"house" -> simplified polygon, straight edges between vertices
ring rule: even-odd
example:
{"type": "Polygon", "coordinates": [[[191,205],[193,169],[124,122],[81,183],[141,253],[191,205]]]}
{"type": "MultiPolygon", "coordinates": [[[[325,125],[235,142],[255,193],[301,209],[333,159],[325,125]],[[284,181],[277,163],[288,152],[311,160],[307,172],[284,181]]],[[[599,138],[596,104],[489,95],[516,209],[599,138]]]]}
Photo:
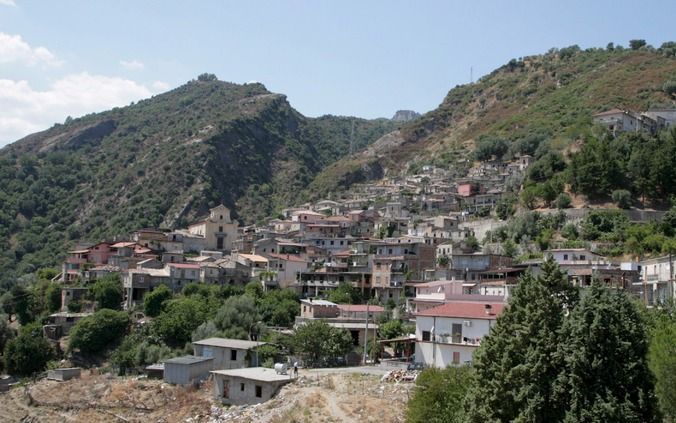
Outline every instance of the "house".
{"type": "Polygon", "coordinates": [[[257,357],[251,357],[250,351],[255,349],[260,346],[265,344],[265,342],[220,338],[209,338],[202,340],[193,342],[194,355],[201,357],[209,357],[213,358],[213,369],[232,369],[248,367],[252,364],[257,365],[257,357]]]}
{"type": "Polygon", "coordinates": [[[213,368],[213,363],[214,359],[211,357],[203,357],[188,355],[169,359],[164,362],[164,381],[171,384],[184,385],[189,385],[194,383],[198,383],[208,378],[210,372],[213,368]]]}
{"type": "Polygon", "coordinates": [[[332,302],[324,300],[300,299],[301,305],[300,317],[304,319],[333,318],[338,317],[339,314],[338,305],[332,302]]]}
{"type": "Polygon", "coordinates": [[[463,291],[463,285],[464,281],[458,280],[440,280],[413,284],[415,291],[415,298],[409,300],[409,308],[416,313],[444,304],[448,300],[450,296],[457,295],[462,295],[463,291]]]}
{"type": "Polygon", "coordinates": [[[204,248],[209,250],[228,251],[232,250],[234,242],[238,235],[238,223],[232,220],[230,210],[222,204],[214,208],[210,209],[208,217],[193,223],[188,226],[188,232],[191,234],[201,236],[205,238],[205,244],[204,248]]]}
{"type": "Polygon", "coordinates": [[[488,335],[491,327],[495,325],[497,318],[505,308],[505,304],[500,302],[460,301],[452,301],[416,314],[416,362],[421,363],[428,367],[444,368],[450,365],[460,365],[470,363],[473,355],[484,336],[488,335]]]}
{"type": "Polygon", "coordinates": [[[641,271],[641,282],[643,294],[643,299],[646,305],[652,306],[662,304],[669,300],[676,298],[676,281],[674,277],[675,271],[675,259],[672,254],[665,256],[644,260],[640,263],[641,271]]]}
{"type": "Polygon", "coordinates": [[[216,370],[211,372],[214,378],[213,390],[214,398],[221,400],[224,404],[237,405],[262,403],[272,398],[282,386],[292,380],[290,375],[285,375],[277,374],[275,370],[261,367],[255,367],[251,368],[247,368],[228,370],[216,370]]]}
{"type": "Polygon", "coordinates": [[[85,297],[89,292],[89,288],[83,287],[63,287],[61,290],[61,311],[66,311],[68,308],[68,304],[72,301],[78,301],[85,297]]]}
{"type": "Polygon", "coordinates": [[[130,309],[136,304],[142,303],[144,295],[161,284],[171,287],[169,268],[156,269],[146,268],[141,269],[132,269],[122,273],[122,281],[125,294],[125,305],[126,309],[130,309]]]}
{"type": "Polygon", "coordinates": [[[60,312],[49,315],[47,323],[43,327],[43,332],[49,339],[58,339],[63,336],[67,335],[75,324],[83,318],[92,315],[92,313],[80,313],[60,312]]]}
{"type": "Polygon", "coordinates": [[[614,134],[621,132],[634,132],[639,131],[641,127],[638,115],[631,111],[616,109],[606,111],[592,115],[592,121],[596,124],[602,125],[608,128],[608,130],[614,134]]]}

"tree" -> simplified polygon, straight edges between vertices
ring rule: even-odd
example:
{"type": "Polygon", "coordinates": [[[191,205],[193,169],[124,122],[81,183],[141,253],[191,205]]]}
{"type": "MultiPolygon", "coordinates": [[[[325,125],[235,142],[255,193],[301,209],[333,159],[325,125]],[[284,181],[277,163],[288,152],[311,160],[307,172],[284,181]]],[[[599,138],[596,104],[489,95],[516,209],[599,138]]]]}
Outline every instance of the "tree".
{"type": "Polygon", "coordinates": [[[130,321],[129,316],[125,312],[108,309],[101,309],[92,315],[81,319],[73,328],[70,333],[70,337],[68,349],[71,351],[78,349],[85,353],[97,353],[103,350],[113,342],[122,337],[126,332],[130,321]]]}
{"type": "Polygon", "coordinates": [[[650,368],[655,376],[655,390],[659,403],[662,412],[668,421],[676,421],[676,315],[672,303],[670,308],[668,304],[664,309],[666,311],[658,311],[659,315],[651,331],[648,357],[650,368]]]}
{"type": "Polygon", "coordinates": [[[292,326],[300,310],[300,306],[296,292],[292,289],[278,289],[267,292],[260,300],[258,305],[258,309],[261,315],[263,321],[269,325],[276,326],[283,326],[288,327],[292,326]]]}
{"type": "Polygon", "coordinates": [[[562,327],[562,340],[555,361],[563,361],[564,365],[555,384],[555,390],[560,404],[565,404],[564,422],[658,422],[653,389],[653,383],[646,357],[648,348],[645,328],[635,303],[630,300],[625,292],[606,288],[596,280],[582,298],[581,302],[572,312],[562,327]]]}
{"type": "Polygon", "coordinates": [[[643,39],[633,39],[629,41],[629,45],[632,50],[637,50],[641,48],[642,47],[646,46],[647,42],[643,39]]]}
{"type": "Polygon", "coordinates": [[[558,209],[563,209],[570,208],[571,204],[571,197],[564,193],[560,193],[557,197],[554,203],[555,207],[558,209]]]}
{"type": "Polygon", "coordinates": [[[158,316],[161,312],[166,301],[170,300],[173,296],[172,292],[165,284],[161,284],[152,291],[144,296],[144,313],[148,316],[154,317],[158,316]]]}
{"type": "Polygon", "coordinates": [[[662,88],[665,93],[671,96],[675,94],[676,92],[676,80],[670,80],[664,83],[662,88]]]}
{"type": "Polygon", "coordinates": [[[152,322],[152,332],[159,337],[167,344],[171,346],[181,346],[190,341],[192,332],[201,324],[206,321],[207,315],[207,303],[194,297],[180,298],[167,301],[165,308],[152,322]]]}
{"type": "MultiPolygon", "coordinates": [[[[217,331],[227,338],[244,339],[248,339],[254,331],[257,335],[262,331],[261,316],[257,309],[254,299],[247,295],[229,297],[218,310],[212,321],[217,331]]],[[[193,340],[196,340],[193,335],[193,340]]]]}
{"type": "Polygon", "coordinates": [[[15,334],[13,329],[10,327],[7,315],[0,313],[0,352],[4,351],[5,347],[10,340],[14,338],[15,334]]]}
{"type": "Polygon", "coordinates": [[[484,338],[474,357],[475,376],[472,380],[465,403],[468,421],[473,422],[498,421],[561,421],[562,407],[553,400],[553,384],[561,371],[561,361],[553,359],[559,343],[559,333],[566,311],[574,307],[578,298],[577,290],[568,284],[566,276],[550,256],[543,263],[542,274],[536,278],[529,273],[521,278],[507,308],[499,318],[488,336],[484,338]]]}
{"type": "Polygon", "coordinates": [[[59,284],[50,282],[45,291],[45,297],[47,310],[52,313],[59,311],[61,307],[61,288],[59,284]]]}
{"type": "Polygon", "coordinates": [[[342,357],[352,349],[353,343],[352,337],[347,330],[333,327],[324,321],[320,320],[313,320],[303,325],[296,329],[293,342],[296,352],[300,353],[305,359],[306,364],[312,367],[330,364],[334,358],[342,357]]]}
{"type": "Polygon", "coordinates": [[[329,293],[327,300],[338,304],[358,304],[361,300],[361,295],[358,289],[354,287],[348,282],[341,282],[339,286],[334,289],[329,293]]]}
{"type": "Polygon", "coordinates": [[[97,281],[90,289],[97,303],[98,309],[103,309],[120,310],[123,302],[123,295],[122,284],[119,275],[111,275],[103,278],[97,281]]]}
{"type": "Polygon", "coordinates": [[[53,358],[54,354],[53,350],[49,342],[43,337],[41,325],[35,323],[23,327],[20,332],[19,336],[9,341],[5,347],[4,353],[5,369],[10,374],[22,376],[27,376],[45,369],[47,362],[53,358]]]}
{"type": "Polygon", "coordinates": [[[462,403],[471,380],[472,372],[471,367],[464,366],[462,367],[448,367],[444,369],[429,368],[422,371],[416,379],[413,394],[407,405],[406,418],[408,423],[458,423],[463,421],[463,414],[462,403]]]}
{"type": "Polygon", "coordinates": [[[473,252],[474,252],[478,251],[480,246],[478,241],[476,237],[473,235],[471,235],[466,238],[465,238],[464,242],[467,248],[473,252]]]}
{"type": "Polygon", "coordinates": [[[619,207],[623,209],[628,209],[631,207],[632,197],[631,193],[628,190],[622,189],[612,191],[611,196],[613,200],[617,205],[619,207]]]}
{"type": "Polygon", "coordinates": [[[507,239],[501,244],[502,248],[502,251],[505,256],[511,257],[515,257],[517,253],[517,246],[511,239],[507,239]]]}
{"type": "Polygon", "coordinates": [[[490,160],[494,155],[497,159],[501,159],[507,152],[509,148],[509,144],[505,141],[506,140],[488,137],[480,137],[476,144],[475,153],[474,153],[477,160],[482,161],[490,160]]]}

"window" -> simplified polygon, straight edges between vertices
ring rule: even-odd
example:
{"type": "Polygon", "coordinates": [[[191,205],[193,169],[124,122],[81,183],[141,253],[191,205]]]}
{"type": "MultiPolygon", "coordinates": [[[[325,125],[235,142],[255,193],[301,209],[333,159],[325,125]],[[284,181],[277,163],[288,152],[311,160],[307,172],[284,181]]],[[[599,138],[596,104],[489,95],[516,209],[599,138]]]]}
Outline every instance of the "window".
{"type": "Polygon", "coordinates": [[[218,227],[218,232],[223,232],[223,227],[221,226],[218,227]]]}
{"type": "Polygon", "coordinates": [[[580,260],[586,260],[586,256],[584,255],[580,255],[580,260]]]}
{"type": "Polygon", "coordinates": [[[257,398],[261,398],[262,396],[262,386],[258,385],[256,385],[255,388],[255,395],[257,398]]]}
{"type": "Polygon", "coordinates": [[[455,343],[460,343],[462,338],[462,324],[459,324],[453,323],[451,333],[452,331],[452,341],[455,343]]]}
{"type": "Polygon", "coordinates": [[[563,259],[564,260],[568,260],[568,254],[564,254],[563,259]]]}
{"type": "Polygon", "coordinates": [[[330,245],[334,245],[334,241],[332,239],[330,242],[330,245]]]}
{"type": "Polygon", "coordinates": [[[244,391],[245,389],[245,385],[244,383],[240,383],[240,391],[244,391]]]}
{"type": "Polygon", "coordinates": [[[230,357],[231,361],[236,361],[237,359],[237,350],[233,349],[231,351],[231,355],[230,357]]]}
{"type": "Polygon", "coordinates": [[[425,341],[430,341],[431,339],[430,335],[430,331],[422,331],[422,340],[425,341]]]}

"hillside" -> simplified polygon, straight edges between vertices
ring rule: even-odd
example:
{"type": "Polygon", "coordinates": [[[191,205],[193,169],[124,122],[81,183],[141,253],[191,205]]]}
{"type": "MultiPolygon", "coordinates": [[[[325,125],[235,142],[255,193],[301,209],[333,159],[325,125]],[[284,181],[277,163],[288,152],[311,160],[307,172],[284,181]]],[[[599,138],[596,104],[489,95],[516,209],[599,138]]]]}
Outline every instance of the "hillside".
{"type": "Polygon", "coordinates": [[[366,152],[348,157],[329,166],[315,181],[309,191],[321,197],[324,193],[344,189],[354,182],[359,182],[391,172],[406,171],[427,163],[452,169],[474,149],[475,141],[485,137],[498,137],[513,143],[532,136],[544,137],[554,149],[563,150],[590,132],[592,125],[592,113],[614,108],[621,108],[639,111],[654,105],[674,105],[674,99],[662,90],[665,82],[676,79],[676,59],[669,48],[631,50],[615,48],[582,50],[572,47],[551,50],[546,54],[515,59],[472,84],[457,86],[450,91],[438,108],[402,126],[401,130],[374,144],[366,152]]]}
{"type": "Polygon", "coordinates": [[[329,116],[312,119],[304,117],[290,106],[284,95],[271,93],[261,84],[238,85],[219,81],[212,76],[204,75],[178,88],[132,105],[82,117],[29,136],[0,150],[0,268],[4,282],[42,266],[57,264],[64,249],[79,239],[96,240],[118,236],[141,227],[175,227],[183,225],[221,202],[231,208],[236,216],[246,223],[268,216],[281,207],[302,200],[297,194],[325,167],[349,152],[351,137],[354,151],[362,148],[395,128],[395,123],[386,119],[374,120],[329,116]]]}

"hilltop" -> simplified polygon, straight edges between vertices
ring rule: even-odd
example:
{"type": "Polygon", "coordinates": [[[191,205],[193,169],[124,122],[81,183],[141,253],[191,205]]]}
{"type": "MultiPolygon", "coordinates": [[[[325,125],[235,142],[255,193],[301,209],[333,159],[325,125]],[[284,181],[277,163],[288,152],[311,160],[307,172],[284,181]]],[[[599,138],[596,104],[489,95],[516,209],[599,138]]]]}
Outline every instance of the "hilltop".
{"type": "Polygon", "coordinates": [[[220,203],[227,205],[244,224],[267,216],[283,206],[301,200],[298,194],[325,167],[353,150],[357,151],[394,129],[396,124],[388,119],[368,120],[350,117],[326,116],[308,119],[292,108],[284,95],[269,92],[262,84],[235,84],[219,81],[212,75],[204,74],[197,79],[166,93],[127,106],[66,121],[45,131],[28,136],[0,150],[0,266],[5,281],[9,281],[14,270],[18,276],[55,263],[60,259],[53,252],[63,251],[79,239],[97,240],[119,236],[141,227],[180,227],[220,203]]]}
{"type": "Polygon", "coordinates": [[[426,163],[450,169],[464,166],[477,141],[483,138],[499,138],[514,143],[535,136],[546,139],[552,148],[564,151],[591,132],[593,113],[616,108],[639,111],[658,105],[674,105],[674,98],[663,89],[666,82],[676,80],[676,60],[669,42],[659,49],[644,48],[633,50],[612,47],[582,50],[576,46],[551,50],[545,54],[514,59],[472,84],[457,86],[450,90],[439,107],[410,122],[372,145],[365,151],[338,161],[319,174],[308,192],[320,197],[325,193],[347,189],[353,183],[381,177],[387,173],[414,171],[426,163]]]}

